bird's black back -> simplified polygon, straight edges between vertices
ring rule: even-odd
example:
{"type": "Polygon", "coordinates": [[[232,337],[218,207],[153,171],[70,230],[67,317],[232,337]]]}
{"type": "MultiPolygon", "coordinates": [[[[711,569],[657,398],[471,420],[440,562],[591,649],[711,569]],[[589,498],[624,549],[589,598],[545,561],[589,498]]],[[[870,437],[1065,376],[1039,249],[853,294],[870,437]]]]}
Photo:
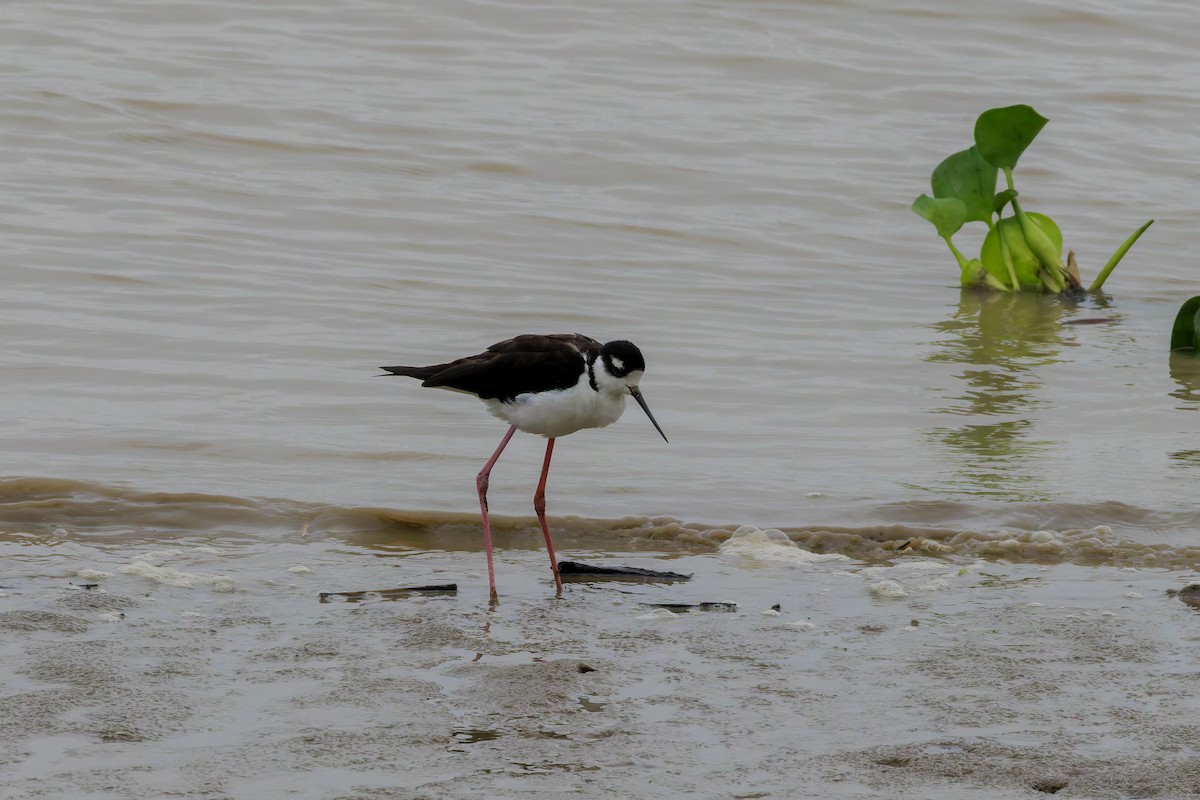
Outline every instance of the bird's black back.
{"type": "Polygon", "coordinates": [[[419,367],[397,366],[382,368],[393,374],[421,379],[424,386],[453,389],[474,394],[483,399],[495,399],[507,402],[524,393],[567,389],[574,385],[601,353],[602,345],[595,340],[580,334],[558,334],[548,335],[526,334],[494,344],[482,353],[444,364],[419,367]]]}

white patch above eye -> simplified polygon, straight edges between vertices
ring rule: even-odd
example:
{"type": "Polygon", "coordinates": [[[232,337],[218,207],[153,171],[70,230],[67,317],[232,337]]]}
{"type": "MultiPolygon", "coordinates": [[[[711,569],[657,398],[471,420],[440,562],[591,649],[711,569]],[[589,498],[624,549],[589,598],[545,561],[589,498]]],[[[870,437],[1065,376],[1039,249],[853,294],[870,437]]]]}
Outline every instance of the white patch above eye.
{"type": "Polygon", "coordinates": [[[623,370],[624,366],[623,362],[618,358],[614,356],[610,359],[613,366],[616,370],[623,370]]]}

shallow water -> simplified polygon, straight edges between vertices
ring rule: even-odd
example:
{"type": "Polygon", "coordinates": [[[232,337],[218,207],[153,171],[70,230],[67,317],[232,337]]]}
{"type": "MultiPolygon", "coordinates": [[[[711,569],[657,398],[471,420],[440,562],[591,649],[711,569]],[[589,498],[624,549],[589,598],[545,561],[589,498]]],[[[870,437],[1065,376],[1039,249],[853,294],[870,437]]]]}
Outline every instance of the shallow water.
{"type": "Polygon", "coordinates": [[[5,420],[0,487],[0,648],[4,649],[3,790],[15,797],[446,797],[508,794],[885,797],[1024,797],[1065,774],[1061,797],[1178,796],[1192,782],[1186,668],[1193,612],[1162,591],[1186,583],[1196,565],[1199,366],[1165,351],[1175,309],[1195,291],[1190,257],[1200,174],[1194,162],[1197,53],[1190,5],[1045,4],[719,3],[520,5],[501,3],[150,4],[119,0],[101,8],[76,2],[14,6],[5,30],[4,189],[0,205],[0,416],[5,420]],[[692,584],[631,590],[573,584],[553,602],[531,505],[542,441],[516,436],[492,477],[502,606],[487,614],[473,477],[504,431],[473,399],[374,376],[377,364],[445,361],[520,332],[561,331],[637,341],[649,361],[643,390],[672,443],[664,444],[636,408],[612,428],[569,436],[556,449],[548,501],[557,544],[567,558],[695,571],[692,584]],[[984,298],[957,290],[954,261],[909,206],[939,159],[964,146],[981,109],[1027,101],[1052,120],[1016,170],[1026,206],[1056,218],[1087,279],[1134,227],[1156,219],[1097,299],[984,298]],[[320,605],[316,593],[445,581],[460,584],[456,597],[320,605]],[[643,619],[642,599],[738,601],[739,613],[643,619]],[[741,525],[778,529],[796,546],[758,561],[729,549],[741,525]],[[909,596],[889,599],[870,593],[871,569],[894,570],[909,596]],[[924,591],[920,564],[933,560],[948,586],[924,591]],[[803,551],[849,559],[805,564],[803,551]]]}

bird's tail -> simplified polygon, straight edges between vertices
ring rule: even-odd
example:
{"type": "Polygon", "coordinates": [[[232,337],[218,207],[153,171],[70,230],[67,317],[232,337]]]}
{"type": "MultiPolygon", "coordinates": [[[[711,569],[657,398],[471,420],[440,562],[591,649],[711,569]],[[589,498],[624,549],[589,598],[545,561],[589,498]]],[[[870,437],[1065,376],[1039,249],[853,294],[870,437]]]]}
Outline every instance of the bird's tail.
{"type": "Polygon", "coordinates": [[[441,367],[435,366],[420,367],[414,366],[383,366],[381,368],[391,375],[410,377],[419,379],[423,381],[429,378],[438,372],[441,367]]]}

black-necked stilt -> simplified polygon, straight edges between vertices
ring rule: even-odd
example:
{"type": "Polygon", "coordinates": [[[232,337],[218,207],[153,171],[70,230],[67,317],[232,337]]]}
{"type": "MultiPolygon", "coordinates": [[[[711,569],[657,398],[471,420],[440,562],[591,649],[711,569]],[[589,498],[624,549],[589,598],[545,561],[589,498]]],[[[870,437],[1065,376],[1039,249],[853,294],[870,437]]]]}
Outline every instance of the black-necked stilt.
{"type": "Polygon", "coordinates": [[[492,414],[511,425],[477,477],[491,598],[497,597],[486,495],[490,472],[516,430],[544,436],[548,439],[540,480],[534,498],[534,506],[546,543],[558,594],[562,592],[562,583],[545,514],[545,488],[555,439],[583,429],[609,426],[622,415],[627,394],[633,396],[664,440],[668,440],[642,397],[638,385],[645,368],[644,356],[632,342],[617,340],[604,344],[581,334],[523,335],[492,345],[484,353],[433,366],[399,366],[381,367],[391,374],[421,379],[423,386],[460,391],[480,397],[492,414]]]}

